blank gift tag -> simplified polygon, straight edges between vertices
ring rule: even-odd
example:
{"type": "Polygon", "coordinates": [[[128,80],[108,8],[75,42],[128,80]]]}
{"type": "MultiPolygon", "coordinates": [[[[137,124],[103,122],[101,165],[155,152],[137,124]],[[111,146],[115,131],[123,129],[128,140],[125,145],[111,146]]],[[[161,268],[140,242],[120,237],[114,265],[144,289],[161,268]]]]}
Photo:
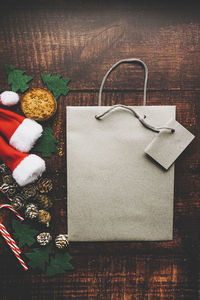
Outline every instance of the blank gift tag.
{"type": "Polygon", "coordinates": [[[184,127],[178,122],[175,120],[171,119],[166,125],[168,127],[175,129],[175,133],[172,133],[168,130],[163,130],[159,132],[159,133],[147,147],[146,146],[145,153],[147,154],[151,157],[163,167],[167,170],[175,161],[178,157],[185,149],[191,142],[194,138],[195,136],[192,134],[184,127]]]}

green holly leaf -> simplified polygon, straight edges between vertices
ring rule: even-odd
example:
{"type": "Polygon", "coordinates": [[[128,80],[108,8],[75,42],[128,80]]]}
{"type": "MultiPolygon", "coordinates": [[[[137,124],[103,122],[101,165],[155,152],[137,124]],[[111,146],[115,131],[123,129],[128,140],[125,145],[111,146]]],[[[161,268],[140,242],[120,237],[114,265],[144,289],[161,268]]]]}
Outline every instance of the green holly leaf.
{"type": "Polygon", "coordinates": [[[8,65],[6,63],[5,67],[5,71],[8,77],[8,84],[11,85],[12,85],[12,91],[17,92],[19,89],[22,93],[24,92],[30,87],[26,84],[33,78],[30,76],[24,75],[24,71],[18,70],[13,67],[14,66],[8,65]]]}
{"type": "Polygon", "coordinates": [[[67,95],[70,90],[67,86],[71,79],[67,78],[61,78],[61,75],[54,75],[54,76],[50,74],[41,74],[41,76],[43,83],[47,85],[48,89],[53,92],[55,98],[58,99],[58,98],[61,94],[65,96],[67,95]]]}
{"type": "Polygon", "coordinates": [[[34,247],[33,252],[29,253],[25,253],[25,255],[29,260],[29,265],[34,269],[39,269],[43,271],[45,271],[45,267],[48,262],[49,264],[49,256],[51,252],[52,246],[50,243],[49,245],[44,247],[39,248],[35,248],[34,247]]]}
{"type": "Polygon", "coordinates": [[[33,151],[42,153],[42,157],[51,157],[51,154],[54,153],[58,153],[58,149],[56,145],[57,144],[57,140],[56,139],[53,135],[53,131],[49,124],[43,129],[43,133],[42,135],[37,142],[34,148],[33,147],[33,151]]]}
{"type": "Polygon", "coordinates": [[[54,258],[51,258],[50,263],[47,267],[46,272],[46,276],[49,277],[53,276],[57,274],[61,274],[66,273],[67,270],[73,270],[74,268],[70,262],[69,262],[71,259],[72,258],[69,253],[65,252],[67,253],[56,253],[54,258]]]}
{"type": "Polygon", "coordinates": [[[12,227],[14,231],[14,234],[18,242],[18,246],[21,247],[26,244],[26,245],[31,246],[35,243],[35,236],[40,232],[36,230],[31,228],[29,225],[25,224],[22,222],[18,220],[13,220],[12,223],[12,227]]]}

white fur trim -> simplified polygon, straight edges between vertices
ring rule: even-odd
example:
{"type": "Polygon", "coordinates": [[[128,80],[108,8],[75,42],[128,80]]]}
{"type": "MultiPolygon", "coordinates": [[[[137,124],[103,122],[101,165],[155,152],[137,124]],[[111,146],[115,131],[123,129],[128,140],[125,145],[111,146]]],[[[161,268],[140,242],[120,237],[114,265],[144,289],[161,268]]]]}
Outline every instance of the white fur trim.
{"type": "Polygon", "coordinates": [[[30,119],[25,118],[15,131],[11,138],[10,139],[9,144],[15,148],[16,149],[22,152],[29,152],[34,145],[37,140],[42,134],[43,131],[42,126],[35,121],[30,119]]]}
{"type": "Polygon", "coordinates": [[[1,101],[3,105],[7,106],[11,106],[17,104],[19,101],[19,95],[16,93],[12,91],[4,91],[4,92],[0,94],[1,101]]]}
{"type": "Polygon", "coordinates": [[[46,169],[45,165],[45,161],[38,156],[34,154],[30,154],[22,160],[12,173],[13,177],[20,186],[24,186],[38,179],[46,169]]]}

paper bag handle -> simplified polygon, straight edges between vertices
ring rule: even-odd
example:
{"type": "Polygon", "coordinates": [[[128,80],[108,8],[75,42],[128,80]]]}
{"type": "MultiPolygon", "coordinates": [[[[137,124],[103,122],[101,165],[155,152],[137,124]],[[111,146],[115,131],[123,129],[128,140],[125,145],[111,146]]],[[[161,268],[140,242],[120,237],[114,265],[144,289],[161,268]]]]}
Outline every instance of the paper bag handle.
{"type": "Polygon", "coordinates": [[[134,58],[129,58],[131,59],[124,59],[120,60],[116,63],[108,70],[103,79],[99,90],[98,105],[99,106],[101,106],[102,100],[102,93],[105,82],[111,72],[119,65],[123,63],[131,63],[136,62],[140,64],[144,67],[145,78],[144,79],[144,86],[143,103],[144,107],[146,104],[146,94],[147,86],[148,74],[148,70],[147,66],[142,60],[134,58]]]}

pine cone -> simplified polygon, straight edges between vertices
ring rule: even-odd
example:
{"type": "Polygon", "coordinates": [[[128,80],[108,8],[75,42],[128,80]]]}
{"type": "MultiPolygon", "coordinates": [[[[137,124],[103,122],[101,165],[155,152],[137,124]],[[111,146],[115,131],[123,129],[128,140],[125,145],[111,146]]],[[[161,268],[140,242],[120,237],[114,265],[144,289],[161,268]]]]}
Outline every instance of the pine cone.
{"type": "Polygon", "coordinates": [[[28,184],[30,185],[26,185],[22,190],[22,193],[25,199],[35,198],[33,197],[35,197],[37,193],[37,189],[36,185],[32,184],[28,184]]]}
{"type": "Polygon", "coordinates": [[[52,235],[51,237],[50,233],[42,232],[44,233],[40,233],[37,237],[37,241],[40,245],[45,246],[52,240],[52,235]]]}
{"type": "Polygon", "coordinates": [[[44,224],[48,227],[49,227],[49,223],[51,219],[51,216],[49,212],[45,210],[39,210],[38,219],[39,222],[44,224]]]}
{"type": "Polygon", "coordinates": [[[62,249],[68,246],[69,245],[68,236],[67,234],[60,234],[56,237],[55,241],[56,247],[60,249],[62,249]]]}
{"type": "Polygon", "coordinates": [[[25,212],[25,217],[30,219],[34,219],[37,218],[38,214],[38,208],[35,204],[29,203],[31,204],[27,204],[25,212]]]}
{"type": "Polygon", "coordinates": [[[15,210],[19,210],[23,208],[25,204],[25,200],[19,193],[17,196],[16,194],[12,200],[11,198],[11,204],[15,210]]]}
{"type": "Polygon", "coordinates": [[[2,176],[2,180],[4,184],[5,183],[11,185],[15,182],[15,181],[11,174],[6,174],[2,176]]]}
{"type": "Polygon", "coordinates": [[[51,199],[46,195],[40,194],[37,199],[39,207],[42,208],[47,209],[47,210],[52,207],[53,203],[51,199]]]}
{"type": "Polygon", "coordinates": [[[0,167],[0,174],[4,175],[7,174],[11,174],[11,170],[8,168],[6,164],[1,164],[0,167]]]}
{"type": "Polygon", "coordinates": [[[39,180],[37,184],[39,192],[43,194],[43,193],[47,193],[51,191],[53,187],[51,179],[46,178],[43,178],[39,179],[39,180]]]}

